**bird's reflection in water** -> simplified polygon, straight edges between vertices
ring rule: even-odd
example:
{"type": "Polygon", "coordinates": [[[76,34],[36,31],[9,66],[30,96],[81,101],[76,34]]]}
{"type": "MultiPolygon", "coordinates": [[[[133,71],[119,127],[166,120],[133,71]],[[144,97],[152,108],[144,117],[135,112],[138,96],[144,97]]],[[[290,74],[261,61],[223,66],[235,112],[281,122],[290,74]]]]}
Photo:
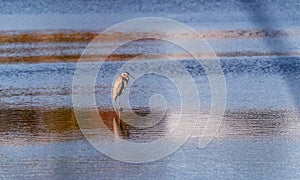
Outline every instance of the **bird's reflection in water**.
{"type": "Polygon", "coordinates": [[[120,137],[123,138],[129,138],[129,131],[131,127],[124,121],[123,120],[119,118],[118,113],[114,111],[100,111],[100,116],[101,116],[104,123],[115,135],[120,137]]]}
{"type": "MultiPolygon", "coordinates": [[[[24,144],[36,142],[48,143],[70,141],[85,139],[78,125],[73,109],[69,108],[51,109],[20,109],[2,108],[0,111],[0,144],[24,144]]],[[[217,138],[234,138],[275,137],[279,136],[286,137],[300,136],[299,130],[300,126],[298,113],[290,110],[249,110],[247,111],[227,111],[217,134],[217,138]]],[[[131,126],[126,123],[126,119],[120,119],[115,110],[99,109],[99,113],[106,127],[119,138],[126,139],[133,142],[149,142],[161,139],[168,133],[173,131],[177,126],[176,122],[180,120],[180,115],[178,111],[167,110],[168,113],[161,118],[158,124],[152,127],[144,128],[139,128],[131,126]]],[[[145,118],[149,113],[151,109],[142,108],[137,109],[131,109],[138,115],[145,118]]],[[[194,131],[196,132],[193,137],[199,138],[205,126],[205,122],[197,124],[194,131]]],[[[200,114],[199,121],[206,121],[209,112],[204,112],[200,114]]],[[[188,123],[191,118],[181,120],[188,123]]],[[[195,113],[192,110],[189,114],[195,113]]]]}
{"type": "MultiPolygon", "coordinates": [[[[125,119],[120,118],[118,111],[110,110],[106,110],[102,111],[98,111],[103,121],[107,128],[111,130],[114,134],[120,138],[127,139],[129,139],[133,141],[141,141],[141,139],[144,141],[151,141],[155,139],[160,139],[157,137],[159,137],[163,136],[168,129],[166,126],[167,122],[165,121],[167,120],[166,116],[163,116],[163,119],[156,125],[152,127],[144,128],[140,128],[134,127],[128,124],[125,119]]],[[[135,114],[141,117],[145,117],[146,116],[150,113],[150,109],[148,108],[143,108],[141,109],[132,109],[135,114]]],[[[126,114],[128,112],[122,112],[126,114]]],[[[128,118],[128,116],[124,115],[124,116],[128,118]]]]}

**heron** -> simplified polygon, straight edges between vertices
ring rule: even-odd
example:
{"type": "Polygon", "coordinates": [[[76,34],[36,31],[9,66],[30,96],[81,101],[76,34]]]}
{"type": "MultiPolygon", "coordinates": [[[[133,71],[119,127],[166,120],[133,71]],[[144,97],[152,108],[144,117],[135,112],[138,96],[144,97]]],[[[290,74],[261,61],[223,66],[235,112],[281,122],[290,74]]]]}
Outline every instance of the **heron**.
{"type": "Polygon", "coordinates": [[[115,103],[117,98],[118,98],[118,109],[120,112],[120,96],[123,92],[124,93],[126,87],[129,80],[129,76],[133,78],[134,80],[135,78],[127,72],[123,72],[116,80],[114,83],[113,90],[113,94],[112,98],[115,103]]]}

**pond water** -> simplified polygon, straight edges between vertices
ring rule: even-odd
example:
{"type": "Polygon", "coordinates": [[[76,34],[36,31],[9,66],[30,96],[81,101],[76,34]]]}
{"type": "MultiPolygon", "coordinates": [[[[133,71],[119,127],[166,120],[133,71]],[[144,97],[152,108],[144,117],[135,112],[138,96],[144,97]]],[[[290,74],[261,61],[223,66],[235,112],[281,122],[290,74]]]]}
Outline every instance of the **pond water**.
{"type": "MultiPolygon", "coordinates": [[[[1,137],[0,156],[1,167],[0,172],[2,178],[28,178],[35,177],[46,178],[50,176],[55,179],[84,177],[85,178],[150,178],[229,178],[250,178],[263,177],[269,179],[300,178],[299,161],[300,155],[299,126],[299,93],[300,79],[299,75],[300,61],[298,57],[241,57],[237,58],[222,58],[221,63],[225,77],[227,89],[227,105],[223,120],[216,136],[208,146],[202,149],[198,145],[205,124],[198,124],[193,133],[186,143],[171,155],[157,161],[142,164],[134,164],[117,161],[96,150],[85,138],[79,128],[72,106],[72,80],[76,63],[7,64],[0,66],[1,91],[0,130],[1,137]]],[[[98,75],[96,86],[96,98],[99,112],[106,126],[118,137],[132,142],[150,142],[164,137],[174,126],[174,118],[179,111],[180,103],[177,90],[167,78],[152,74],[148,74],[133,81],[130,90],[130,103],[137,114],[144,116],[149,113],[148,101],[151,96],[158,93],[165,97],[168,104],[168,110],[161,122],[150,128],[141,129],[129,126],[125,121],[115,122],[117,117],[111,106],[111,84],[120,67],[126,62],[106,62],[98,75]]],[[[179,61],[191,74],[199,91],[201,105],[200,120],[207,117],[211,99],[209,83],[201,66],[192,60],[179,61]]],[[[94,68],[93,63],[87,63],[87,67],[94,68]]],[[[191,119],[182,119],[187,122],[191,119]]]]}

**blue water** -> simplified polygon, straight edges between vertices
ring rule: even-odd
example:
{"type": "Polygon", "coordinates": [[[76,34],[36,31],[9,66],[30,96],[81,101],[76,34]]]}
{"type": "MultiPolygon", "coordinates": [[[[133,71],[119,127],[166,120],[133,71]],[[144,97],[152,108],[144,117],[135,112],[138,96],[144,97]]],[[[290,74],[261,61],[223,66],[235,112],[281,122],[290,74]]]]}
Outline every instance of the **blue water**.
{"type": "MultiPolygon", "coordinates": [[[[299,178],[299,160],[300,156],[299,127],[299,117],[300,57],[278,57],[249,57],[221,58],[221,64],[225,77],[227,90],[226,107],[226,112],[220,128],[212,142],[204,149],[198,148],[198,141],[199,135],[193,136],[180,148],[169,156],[154,162],[142,164],[131,164],[118,161],[108,157],[95,149],[82,135],[79,130],[71,130],[76,121],[69,111],[63,111],[55,116],[55,112],[47,112],[47,109],[72,108],[72,81],[76,65],[75,63],[6,64],[0,65],[1,99],[1,116],[0,177],[4,179],[44,178],[55,179],[74,179],[81,178],[96,179],[100,178],[117,179],[121,178],[128,179],[136,178],[151,179],[161,178],[166,179],[176,178],[235,179],[245,178],[250,179],[260,178],[271,179],[299,178]],[[25,110],[34,108],[33,112],[25,110]],[[23,113],[18,111],[25,109],[23,113]]],[[[162,94],[171,108],[180,106],[177,91],[173,84],[163,77],[156,75],[148,74],[133,82],[130,93],[130,102],[133,107],[146,107],[150,96],[157,93],[162,94]]],[[[96,85],[96,98],[98,107],[111,107],[111,85],[120,68],[125,62],[105,62],[99,74],[96,85]]],[[[194,78],[198,89],[202,108],[207,109],[210,105],[210,87],[205,72],[199,64],[192,60],[179,61],[194,78]]],[[[154,128],[154,132],[142,131],[130,132],[129,138],[136,138],[142,141],[146,141],[153,136],[162,138],[165,132],[154,128]]],[[[86,63],[87,70],[95,68],[95,63],[86,63]]],[[[185,78],[178,74],[178,78],[183,82],[185,78]]],[[[169,121],[167,126],[173,127],[173,121],[169,121]]],[[[176,68],[172,72],[176,73],[176,68]]]]}
{"type": "Polygon", "coordinates": [[[119,0],[111,2],[107,0],[71,1],[64,0],[55,2],[50,1],[22,1],[17,0],[13,1],[1,1],[0,14],[0,30],[22,30],[45,29],[103,29],[128,19],[149,16],[162,17],[174,19],[187,24],[198,29],[278,29],[295,28],[299,27],[299,3],[297,0],[291,1],[281,1],[273,0],[261,2],[262,1],[220,1],[216,0],[210,1],[199,1],[195,0],[179,1],[145,1],[127,1],[119,0]]]}
{"type": "MultiPolygon", "coordinates": [[[[261,109],[265,108],[278,109],[285,109],[298,108],[300,104],[299,96],[300,76],[299,78],[300,61],[299,57],[272,57],[249,57],[227,58],[220,59],[225,78],[227,88],[226,109],[261,109]]],[[[2,64],[0,67],[1,92],[0,93],[2,98],[0,103],[2,107],[36,107],[41,106],[50,108],[65,107],[72,107],[72,82],[76,64],[74,63],[43,63],[39,64],[2,64]]],[[[158,75],[145,74],[146,75],[134,81],[130,93],[130,99],[132,107],[144,107],[148,106],[149,97],[157,93],[163,95],[166,99],[170,107],[176,107],[180,106],[180,100],[178,97],[178,92],[171,81],[158,75]]],[[[101,70],[98,75],[96,86],[96,96],[99,107],[111,107],[111,87],[115,76],[119,74],[119,68],[127,62],[105,62],[101,70]]],[[[199,92],[201,105],[204,109],[210,107],[210,86],[205,73],[200,64],[192,60],[184,60],[179,62],[191,73],[199,92]]],[[[87,73],[89,68],[94,68],[93,63],[87,63],[87,73]]]]}
{"type": "Polygon", "coordinates": [[[143,164],[130,164],[117,161],[103,155],[92,147],[87,141],[81,141],[43,145],[10,146],[0,147],[1,153],[1,167],[0,171],[1,177],[5,179],[10,178],[34,178],[75,179],[79,177],[91,179],[105,178],[110,179],[130,179],[134,178],[153,179],[167,179],[180,178],[197,179],[199,178],[212,179],[220,178],[225,179],[253,179],[257,178],[272,179],[298,179],[300,175],[299,170],[300,147],[298,138],[293,140],[265,138],[266,139],[252,139],[246,141],[234,140],[230,141],[222,140],[223,141],[215,140],[205,149],[198,149],[196,140],[190,140],[182,147],[171,155],[165,158],[155,162],[143,164]]]}
{"type": "MultiPolygon", "coordinates": [[[[226,102],[226,111],[220,128],[212,142],[204,150],[198,147],[199,133],[193,136],[180,148],[169,156],[154,162],[142,164],[129,164],[112,159],[97,151],[82,135],[77,125],[72,109],[72,81],[77,63],[0,64],[0,105],[1,109],[0,120],[0,179],[76,179],[80,178],[91,179],[175,179],[296,179],[300,178],[299,160],[300,156],[299,128],[300,88],[300,56],[275,56],[275,52],[299,52],[299,37],[297,33],[300,23],[300,1],[279,1],[275,0],[261,1],[199,1],[195,0],[177,1],[121,1],[96,0],[80,1],[69,0],[55,1],[24,1],[18,0],[8,1],[0,0],[0,31],[5,34],[31,32],[35,30],[65,31],[63,30],[90,31],[97,32],[128,19],[149,16],[170,18],[186,24],[198,30],[234,30],[235,35],[242,32],[237,30],[268,30],[272,29],[295,30],[293,35],[275,37],[253,38],[243,37],[223,39],[209,39],[209,43],[217,53],[227,53],[234,56],[236,52],[242,52],[249,56],[224,57],[220,59],[225,78],[227,91],[226,102]],[[252,53],[270,52],[273,56],[250,57],[252,53]]],[[[180,107],[180,97],[175,85],[166,78],[151,73],[133,81],[130,91],[130,103],[134,108],[147,107],[150,97],[154,94],[162,94],[171,110],[180,107]]],[[[0,57],[11,57],[65,55],[80,54],[88,43],[84,42],[69,43],[65,42],[52,43],[41,42],[37,43],[0,43],[0,57]]],[[[98,108],[111,108],[111,85],[120,68],[127,61],[105,62],[96,82],[96,99],[98,108]]],[[[199,92],[200,103],[204,118],[211,101],[210,85],[205,72],[199,64],[192,60],[180,60],[180,62],[193,77],[199,92]]],[[[127,140],[149,141],[153,137],[162,139],[168,128],[174,125],[174,121],[168,121],[166,126],[161,129],[139,130],[131,131],[127,140]]],[[[134,42],[130,49],[121,49],[119,53],[142,53],[150,51],[179,53],[178,49],[149,43],[152,49],[143,49],[144,42],[134,42]]],[[[95,68],[95,63],[86,63],[87,70],[95,68]]],[[[179,72],[178,77],[181,82],[186,80],[179,72]]],[[[175,68],[172,73],[177,73],[175,68]]]]}

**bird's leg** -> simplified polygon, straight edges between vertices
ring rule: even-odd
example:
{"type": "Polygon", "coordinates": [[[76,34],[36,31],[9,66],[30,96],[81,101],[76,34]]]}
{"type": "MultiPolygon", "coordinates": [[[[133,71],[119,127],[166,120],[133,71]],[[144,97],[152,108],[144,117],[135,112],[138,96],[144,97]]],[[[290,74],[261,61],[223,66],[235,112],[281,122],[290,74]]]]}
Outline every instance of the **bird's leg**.
{"type": "Polygon", "coordinates": [[[118,120],[118,124],[120,124],[120,96],[118,96],[118,116],[119,116],[118,120]]]}
{"type": "Polygon", "coordinates": [[[118,110],[120,113],[120,96],[118,96],[118,110]]]}

